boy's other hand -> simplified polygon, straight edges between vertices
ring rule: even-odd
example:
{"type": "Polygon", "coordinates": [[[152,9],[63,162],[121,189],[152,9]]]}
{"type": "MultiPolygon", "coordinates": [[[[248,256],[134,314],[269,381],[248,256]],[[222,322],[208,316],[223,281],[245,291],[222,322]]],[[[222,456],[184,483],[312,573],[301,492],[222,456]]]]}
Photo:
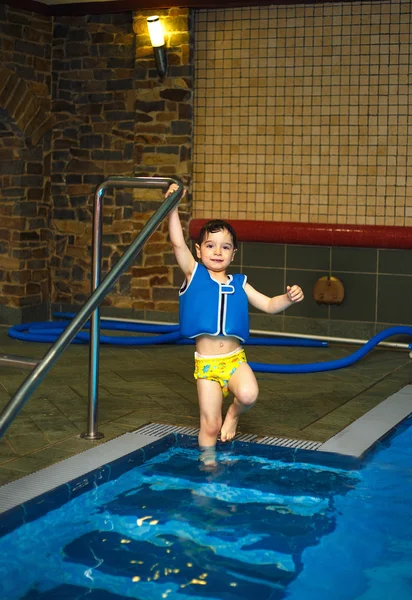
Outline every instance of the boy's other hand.
{"type": "Polygon", "coordinates": [[[301,301],[304,299],[304,295],[302,290],[299,285],[294,285],[292,286],[287,286],[287,295],[289,299],[292,303],[296,303],[301,301]]]}

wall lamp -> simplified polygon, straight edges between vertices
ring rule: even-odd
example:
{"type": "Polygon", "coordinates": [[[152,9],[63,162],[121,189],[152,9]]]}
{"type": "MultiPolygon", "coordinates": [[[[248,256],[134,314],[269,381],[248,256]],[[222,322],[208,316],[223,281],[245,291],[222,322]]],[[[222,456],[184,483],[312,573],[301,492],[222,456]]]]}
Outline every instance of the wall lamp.
{"type": "Polygon", "coordinates": [[[150,39],[153,47],[157,70],[160,77],[164,77],[167,70],[167,62],[166,49],[163,28],[158,15],[147,17],[147,21],[150,39]]]}

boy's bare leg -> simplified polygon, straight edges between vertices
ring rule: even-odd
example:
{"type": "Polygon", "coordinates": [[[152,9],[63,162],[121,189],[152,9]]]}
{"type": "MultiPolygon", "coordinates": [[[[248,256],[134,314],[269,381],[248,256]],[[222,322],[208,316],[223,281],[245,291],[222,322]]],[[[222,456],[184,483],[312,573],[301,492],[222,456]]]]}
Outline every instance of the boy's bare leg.
{"type": "Polygon", "coordinates": [[[255,403],[257,399],[259,390],[255,375],[250,367],[247,363],[242,363],[237,369],[228,382],[228,387],[235,397],[233,403],[229,406],[221,431],[221,441],[230,441],[235,437],[238,422],[240,415],[250,409],[255,403]]]}
{"type": "Polygon", "coordinates": [[[222,425],[222,393],[220,385],[217,382],[204,379],[197,379],[197,386],[200,414],[200,429],[198,439],[199,443],[199,447],[202,453],[201,458],[206,465],[212,465],[216,464],[215,448],[218,435],[222,425]]]}

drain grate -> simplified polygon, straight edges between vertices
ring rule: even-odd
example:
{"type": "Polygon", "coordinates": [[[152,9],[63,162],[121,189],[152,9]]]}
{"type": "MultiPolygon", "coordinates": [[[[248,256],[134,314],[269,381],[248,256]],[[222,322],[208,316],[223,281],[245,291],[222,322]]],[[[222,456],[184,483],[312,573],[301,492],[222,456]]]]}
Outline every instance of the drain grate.
{"type": "Polygon", "coordinates": [[[257,443],[265,445],[281,446],[291,448],[296,448],[310,450],[316,450],[323,444],[320,442],[304,440],[300,440],[288,438],[278,437],[270,437],[266,436],[259,439],[257,443]]]}
{"type": "Polygon", "coordinates": [[[198,435],[199,429],[191,427],[185,426],[175,426],[171,425],[154,423],[151,423],[144,426],[133,432],[133,434],[144,435],[152,438],[159,439],[163,437],[172,433],[177,433],[196,436],[198,435]]]}
{"type": "MultiPolygon", "coordinates": [[[[281,437],[272,437],[266,436],[259,439],[257,435],[253,434],[237,434],[234,439],[237,441],[258,443],[265,445],[274,445],[292,448],[298,448],[310,450],[316,450],[320,447],[321,442],[293,439],[281,437]]],[[[158,439],[166,435],[173,433],[178,433],[193,436],[197,436],[199,432],[198,428],[183,426],[176,426],[164,424],[150,423],[135,431],[134,434],[139,434],[153,438],[158,439]]]]}
{"type": "Polygon", "coordinates": [[[248,442],[256,442],[257,438],[257,435],[251,434],[237,434],[235,437],[236,442],[237,441],[248,442]]]}

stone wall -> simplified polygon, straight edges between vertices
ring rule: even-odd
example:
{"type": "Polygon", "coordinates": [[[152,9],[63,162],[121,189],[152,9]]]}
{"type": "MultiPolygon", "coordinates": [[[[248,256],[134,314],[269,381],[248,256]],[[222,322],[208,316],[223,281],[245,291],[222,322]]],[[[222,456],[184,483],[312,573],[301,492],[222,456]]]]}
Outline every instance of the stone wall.
{"type": "MultiPolygon", "coordinates": [[[[52,193],[53,203],[51,223],[53,234],[51,265],[52,302],[70,305],[83,303],[90,292],[89,274],[91,262],[91,222],[94,192],[97,185],[110,175],[133,175],[134,84],[135,80],[134,47],[131,13],[122,14],[55,18],[53,34],[53,96],[52,109],[59,122],[53,131],[52,150],[52,193]]],[[[126,213],[119,199],[118,205],[108,196],[105,202],[105,225],[111,222],[114,216],[123,219],[126,213]]],[[[120,231],[112,237],[106,237],[104,253],[107,261],[116,251],[111,253],[108,245],[122,242],[120,231]]],[[[127,194],[121,199],[126,202],[127,194]]]]}
{"type": "MultiPolygon", "coordinates": [[[[165,78],[160,80],[156,73],[153,52],[147,32],[146,17],[152,13],[141,11],[134,14],[134,30],[136,34],[136,64],[144,77],[136,82],[137,88],[135,153],[135,174],[149,175],[176,176],[190,188],[192,167],[191,162],[193,127],[193,72],[191,39],[189,33],[192,29],[188,8],[172,8],[158,12],[166,32],[167,55],[169,67],[165,78]]],[[[178,307],[177,287],[180,287],[182,277],[167,239],[167,222],[159,229],[144,248],[141,264],[132,269],[131,291],[134,310],[175,312],[178,307]]],[[[180,210],[182,220],[187,223],[189,216],[191,194],[180,210]]],[[[140,219],[145,222],[149,216],[144,202],[137,207],[140,219]]],[[[153,204],[149,207],[153,210],[161,197],[153,195],[153,204]]]]}
{"type": "MultiPolygon", "coordinates": [[[[108,176],[177,176],[190,186],[192,134],[192,56],[189,38],[190,18],[188,9],[173,8],[159,12],[166,30],[169,67],[165,78],[158,78],[144,12],[50,18],[2,5],[0,9],[0,167],[1,198],[0,205],[0,323],[47,317],[49,309],[78,308],[90,295],[90,281],[93,203],[96,187],[108,176]]],[[[177,309],[178,278],[174,258],[167,240],[167,229],[165,224],[154,234],[133,266],[120,280],[105,302],[108,306],[136,311],[177,309]]],[[[162,200],[161,191],[108,189],[104,199],[103,220],[103,276],[118,260],[162,200]]],[[[190,197],[182,207],[182,218],[187,221],[190,197]]]]}
{"type": "MultiPolygon", "coordinates": [[[[79,305],[85,301],[90,291],[89,275],[91,267],[91,222],[95,187],[107,177],[119,175],[130,176],[179,176],[189,183],[192,124],[192,71],[189,41],[189,15],[186,9],[169,9],[160,13],[166,29],[169,67],[164,79],[158,77],[147,30],[146,15],[142,12],[55,19],[53,58],[53,111],[59,122],[53,131],[52,194],[53,199],[52,224],[54,239],[51,265],[52,301],[55,308],[79,305]]],[[[177,293],[173,283],[173,263],[165,225],[155,233],[134,265],[120,280],[113,291],[105,300],[105,305],[141,311],[148,309],[162,310],[177,307],[177,293]]],[[[159,191],[108,189],[104,199],[103,222],[103,275],[115,264],[161,201],[162,196],[159,191]]]]}
{"type": "Polygon", "coordinates": [[[1,5],[0,10],[0,226],[0,322],[8,322],[28,314],[46,317],[50,295],[48,262],[49,258],[50,162],[50,129],[55,121],[50,112],[52,23],[51,18],[1,5]]]}

